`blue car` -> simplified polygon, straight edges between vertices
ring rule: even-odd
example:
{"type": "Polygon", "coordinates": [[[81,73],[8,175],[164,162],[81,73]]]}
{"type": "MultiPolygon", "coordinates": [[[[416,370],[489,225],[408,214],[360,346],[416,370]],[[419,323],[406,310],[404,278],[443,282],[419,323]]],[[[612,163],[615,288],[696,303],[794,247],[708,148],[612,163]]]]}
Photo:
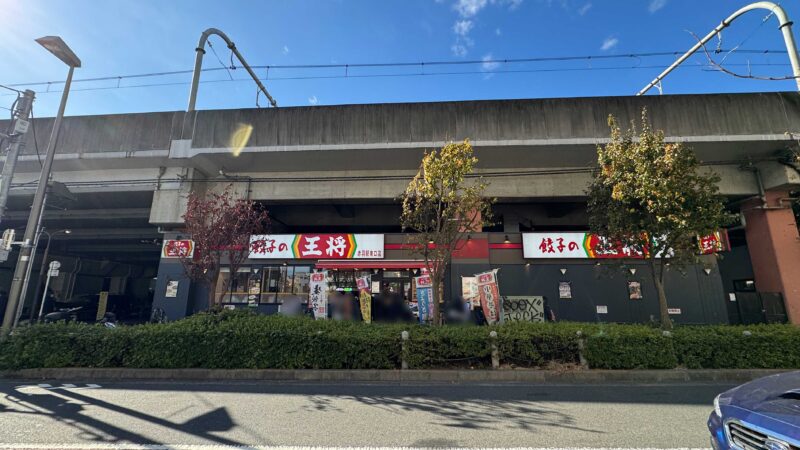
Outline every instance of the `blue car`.
{"type": "Polygon", "coordinates": [[[716,450],[800,450],[800,372],[788,372],[755,380],[720,394],[714,399],[714,410],[708,419],[708,427],[712,435],[711,439],[712,447],[716,450]]]}

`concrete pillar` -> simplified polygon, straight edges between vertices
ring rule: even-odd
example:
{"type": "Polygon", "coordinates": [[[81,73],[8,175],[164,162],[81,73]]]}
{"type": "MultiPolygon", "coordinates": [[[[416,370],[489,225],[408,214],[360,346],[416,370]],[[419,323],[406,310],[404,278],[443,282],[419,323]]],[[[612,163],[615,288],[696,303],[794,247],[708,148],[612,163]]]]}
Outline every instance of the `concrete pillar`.
{"type": "Polygon", "coordinates": [[[759,292],[779,292],[783,295],[790,323],[800,324],[800,236],[792,209],[789,204],[780,200],[788,197],[788,190],[771,190],[766,193],[766,208],[763,208],[761,199],[754,199],[742,205],[746,226],[746,237],[753,267],[756,287],[759,292]]]}

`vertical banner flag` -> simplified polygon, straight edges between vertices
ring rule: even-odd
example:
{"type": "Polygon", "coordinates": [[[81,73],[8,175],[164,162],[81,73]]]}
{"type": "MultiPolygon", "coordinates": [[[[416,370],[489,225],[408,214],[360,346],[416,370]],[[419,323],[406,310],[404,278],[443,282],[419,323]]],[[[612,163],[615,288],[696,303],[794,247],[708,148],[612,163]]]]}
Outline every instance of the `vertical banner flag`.
{"type": "Polygon", "coordinates": [[[416,290],[418,305],[418,314],[420,323],[425,323],[431,321],[433,314],[433,307],[432,280],[430,275],[422,275],[424,276],[415,277],[416,290]]]}
{"type": "Polygon", "coordinates": [[[491,271],[482,273],[476,275],[481,304],[486,320],[488,324],[493,324],[502,320],[502,308],[496,274],[497,274],[497,268],[491,271]]]}
{"type": "Polygon", "coordinates": [[[327,319],[328,307],[328,291],[327,270],[310,274],[309,285],[309,305],[313,312],[315,319],[327,319]]]}
{"type": "Polygon", "coordinates": [[[473,308],[480,308],[480,296],[478,291],[477,278],[475,277],[462,277],[462,296],[466,302],[470,302],[473,308]]]}
{"type": "Polygon", "coordinates": [[[358,277],[356,281],[359,292],[359,302],[363,320],[366,323],[371,323],[371,302],[370,283],[371,277],[369,276],[358,277]]]}

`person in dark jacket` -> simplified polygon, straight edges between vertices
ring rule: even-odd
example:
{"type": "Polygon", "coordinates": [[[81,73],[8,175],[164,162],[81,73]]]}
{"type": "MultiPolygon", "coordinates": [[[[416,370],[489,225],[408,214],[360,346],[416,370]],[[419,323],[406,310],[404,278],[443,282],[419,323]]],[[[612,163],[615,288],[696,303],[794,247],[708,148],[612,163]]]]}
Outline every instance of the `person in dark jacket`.
{"type": "Polygon", "coordinates": [[[543,302],[545,321],[548,322],[556,322],[556,316],[554,312],[551,308],[549,304],[548,300],[546,296],[543,296],[543,302]]]}

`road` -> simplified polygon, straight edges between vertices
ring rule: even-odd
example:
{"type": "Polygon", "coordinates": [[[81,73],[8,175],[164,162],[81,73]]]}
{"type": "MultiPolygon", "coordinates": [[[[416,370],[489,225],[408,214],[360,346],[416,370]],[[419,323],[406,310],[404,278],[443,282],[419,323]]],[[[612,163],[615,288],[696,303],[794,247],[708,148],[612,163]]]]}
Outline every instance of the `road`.
{"type": "Polygon", "coordinates": [[[145,444],[149,447],[182,444],[188,449],[216,448],[220,446],[431,447],[632,448],[708,448],[705,423],[714,395],[733,386],[707,384],[633,385],[419,384],[229,383],[150,382],[46,384],[0,381],[0,448],[127,448],[128,443],[145,444]]]}

